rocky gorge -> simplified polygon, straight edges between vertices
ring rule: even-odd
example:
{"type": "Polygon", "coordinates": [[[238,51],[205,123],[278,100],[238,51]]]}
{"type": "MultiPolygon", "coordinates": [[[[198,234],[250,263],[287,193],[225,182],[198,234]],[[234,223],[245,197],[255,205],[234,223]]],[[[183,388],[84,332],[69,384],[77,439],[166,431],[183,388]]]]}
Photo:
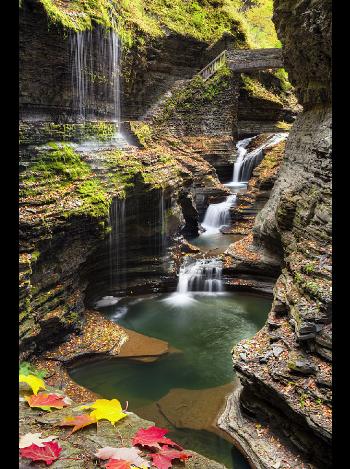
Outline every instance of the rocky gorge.
{"type": "MultiPolygon", "coordinates": [[[[130,397],[131,425],[117,424],[123,446],[128,446],[133,432],[153,422],[180,432],[208,432],[207,446],[216,438],[239,451],[223,459],[194,443],[194,433],[183,445],[194,451],[184,467],[209,468],[331,468],[331,330],[331,141],[330,54],[331,14],[329,1],[274,1],[273,19],[279,39],[270,23],[258,26],[265,32],[258,47],[249,30],[255,8],[265,8],[269,2],[202,1],[186,5],[180,0],[173,2],[136,2],[25,0],[20,4],[20,280],[20,357],[46,373],[47,386],[72,398],[77,404],[103,397],[130,397]],[[144,399],[134,392],[139,373],[151,373],[155,381],[177,367],[188,366],[187,358],[196,356],[181,325],[195,311],[175,303],[185,291],[186,301],[201,302],[197,294],[210,293],[218,303],[211,304],[210,295],[199,304],[203,315],[198,321],[199,351],[212,341],[214,348],[205,352],[223,361],[216,381],[199,361],[191,373],[200,377],[187,388],[183,377],[158,397],[151,388],[144,399]],[[207,79],[201,71],[222,52],[277,47],[280,39],[285,69],[265,68],[237,73],[224,63],[207,79]],[[247,180],[231,181],[243,139],[252,170],[247,180]],[[125,391],[122,382],[104,391],[99,383],[119,374],[136,383],[125,391]],[[211,235],[206,221],[210,206],[222,219],[211,235]],[[229,322],[229,311],[248,317],[244,326],[229,322]],[[233,371],[227,346],[221,353],[220,341],[233,347],[233,371]],[[204,335],[214,322],[219,340],[204,335]],[[183,341],[164,332],[171,326],[183,341]],[[217,325],[210,315],[218,307],[217,325]],[[268,145],[276,134],[284,139],[268,145]],[[228,201],[221,216],[217,210],[228,201]],[[151,318],[159,308],[159,319],[151,318]],[[244,331],[235,336],[233,328],[244,331]],[[162,326],[165,313],[169,321],[162,326]]],[[[89,427],[63,443],[63,457],[51,467],[92,467],[91,453],[96,446],[114,446],[114,427],[104,422],[93,431],[89,427]]],[[[67,414],[67,408],[47,414],[20,403],[20,432],[45,431],[67,414]]]]}

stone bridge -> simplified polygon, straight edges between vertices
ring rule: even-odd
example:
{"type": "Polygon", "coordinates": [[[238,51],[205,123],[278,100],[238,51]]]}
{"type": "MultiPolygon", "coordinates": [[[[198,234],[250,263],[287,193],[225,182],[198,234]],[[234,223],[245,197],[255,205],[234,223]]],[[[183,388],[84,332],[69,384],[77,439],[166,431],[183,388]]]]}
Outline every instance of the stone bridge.
{"type": "Polygon", "coordinates": [[[222,52],[203,69],[199,73],[205,80],[214,75],[219,68],[226,63],[232,71],[238,73],[255,71],[259,70],[276,69],[283,67],[283,63],[282,48],[268,48],[266,49],[233,49],[225,50],[222,52]]]}

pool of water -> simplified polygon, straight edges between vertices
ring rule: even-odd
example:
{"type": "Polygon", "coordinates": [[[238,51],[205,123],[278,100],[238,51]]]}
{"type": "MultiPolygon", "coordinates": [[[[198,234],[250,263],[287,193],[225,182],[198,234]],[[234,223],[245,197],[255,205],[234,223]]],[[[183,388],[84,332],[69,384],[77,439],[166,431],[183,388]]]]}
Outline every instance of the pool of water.
{"type": "Polygon", "coordinates": [[[229,246],[231,244],[243,238],[243,235],[225,234],[220,232],[216,233],[209,232],[205,232],[194,238],[188,240],[190,243],[204,251],[213,251],[213,253],[218,254],[223,253],[229,246]]]}
{"type": "MultiPolygon", "coordinates": [[[[172,390],[180,388],[186,390],[202,390],[224,385],[233,381],[234,375],[232,368],[231,351],[233,346],[243,339],[251,337],[264,325],[272,300],[259,296],[238,292],[212,295],[194,294],[189,301],[179,305],[173,304],[167,300],[169,296],[155,295],[122,299],[116,304],[100,309],[106,316],[125,327],[146,335],[167,341],[176,351],[165,356],[154,362],[148,363],[130,360],[101,360],[84,364],[71,369],[70,374],[75,381],[107,398],[117,398],[123,402],[129,401],[129,410],[138,413],[138,409],[152,406],[172,390]]],[[[175,441],[186,437],[184,446],[221,462],[231,469],[245,469],[249,467],[236,449],[229,443],[210,432],[174,428],[170,425],[175,441]],[[208,454],[202,449],[208,447],[208,454]]],[[[157,414],[148,416],[157,423],[157,414]]],[[[206,404],[202,402],[204,414],[206,404]]]]}

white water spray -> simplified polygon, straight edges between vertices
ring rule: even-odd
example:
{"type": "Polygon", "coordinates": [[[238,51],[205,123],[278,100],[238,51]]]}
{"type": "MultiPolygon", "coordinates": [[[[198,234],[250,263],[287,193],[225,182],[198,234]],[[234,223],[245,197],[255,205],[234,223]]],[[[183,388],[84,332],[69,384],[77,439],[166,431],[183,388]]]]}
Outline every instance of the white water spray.
{"type": "Polygon", "coordinates": [[[226,198],[226,200],[220,203],[216,204],[210,204],[207,209],[205,215],[202,225],[206,231],[204,234],[214,234],[220,232],[220,228],[229,224],[230,222],[230,214],[229,210],[234,204],[236,200],[236,194],[232,194],[226,198]]]}
{"type": "Polygon", "coordinates": [[[219,260],[214,258],[206,259],[192,259],[188,257],[184,260],[179,272],[177,291],[164,300],[168,303],[177,306],[184,305],[194,301],[193,294],[197,293],[213,295],[218,294],[224,291],[224,288],[222,280],[222,262],[219,260]]]}
{"type": "Polygon", "coordinates": [[[233,179],[230,183],[226,184],[226,186],[238,186],[246,184],[249,180],[255,167],[261,162],[264,156],[264,151],[276,145],[288,137],[288,133],[275,133],[267,141],[255,149],[249,152],[247,149],[248,145],[254,137],[248,138],[238,141],[236,145],[237,151],[237,158],[234,164],[233,179]]]}

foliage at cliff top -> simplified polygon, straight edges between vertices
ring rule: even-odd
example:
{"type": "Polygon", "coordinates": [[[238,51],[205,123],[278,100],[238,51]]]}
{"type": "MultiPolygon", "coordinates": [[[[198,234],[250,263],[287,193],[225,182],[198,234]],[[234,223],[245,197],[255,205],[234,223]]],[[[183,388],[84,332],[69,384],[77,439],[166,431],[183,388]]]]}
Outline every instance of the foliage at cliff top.
{"type": "Polygon", "coordinates": [[[238,42],[252,48],[280,46],[272,20],[273,0],[252,0],[248,6],[245,0],[98,0],[74,0],[67,2],[60,0],[39,0],[44,7],[51,22],[63,25],[67,29],[81,31],[92,28],[95,22],[109,28],[115,28],[127,47],[132,45],[136,31],[141,31],[152,36],[162,36],[168,30],[190,37],[212,43],[219,39],[225,33],[231,33],[239,38],[238,42]]]}

